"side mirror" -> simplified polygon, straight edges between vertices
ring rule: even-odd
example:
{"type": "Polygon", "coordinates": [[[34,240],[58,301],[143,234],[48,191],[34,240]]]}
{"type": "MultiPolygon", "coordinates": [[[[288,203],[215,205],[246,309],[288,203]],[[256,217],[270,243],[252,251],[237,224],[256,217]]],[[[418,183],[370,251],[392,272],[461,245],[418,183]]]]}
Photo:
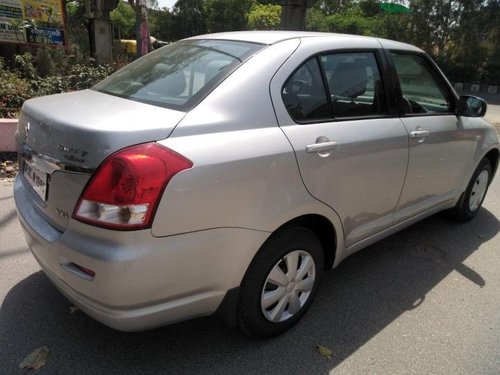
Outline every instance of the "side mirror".
{"type": "Polygon", "coordinates": [[[465,95],[460,97],[457,103],[456,109],[456,113],[458,116],[473,117],[482,117],[485,115],[487,108],[487,103],[484,99],[474,96],[465,95]]]}

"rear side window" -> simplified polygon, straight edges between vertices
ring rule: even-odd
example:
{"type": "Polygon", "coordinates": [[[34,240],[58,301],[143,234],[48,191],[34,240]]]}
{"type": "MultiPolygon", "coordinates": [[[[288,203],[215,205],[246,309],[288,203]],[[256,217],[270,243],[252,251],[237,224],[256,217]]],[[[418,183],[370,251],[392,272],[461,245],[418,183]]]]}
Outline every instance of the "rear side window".
{"type": "Polygon", "coordinates": [[[439,75],[423,56],[412,54],[408,54],[397,52],[392,52],[392,55],[402,92],[404,112],[408,114],[428,113],[435,114],[453,112],[453,106],[450,93],[445,84],[439,77],[439,75]]]}
{"type": "Polygon", "coordinates": [[[292,118],[298,121],[307,121],[325,119],[330,118],[330,106],[327,97],[319,65],[317,59],[313,58],[298,68],[295,72],[287,81],[282,91],[282,96],[286,107],[292,118]]]}
{"type": "Polygon", "coordinates": [[[195,105],[244,61],[264,46],[263,45],[236,41],[216,40],[193,40],[177,42],[153,52],[130,64],[96,85],[93,89],[105,93],[150,104],[181,110],[188,110],[195,105]]]}
{"type": "Polygon", "coordinates": [[[358,117],[378,115],[385,113],[385,101],[382,82],[376,59],[374,54],[370,52],[359,52],[354,53],[339,53],[322,56],[322,60],[332,102],[333,117],[358,117]]]}
{"type": "Polygon", "coordinates": [[[321,56],[313,57],[297,69],[287,81],[282,89],[282,97],[285,105],[290,115],[295,121],[304,122],[327,120],[335,118],[353,118],[378,116],[386,113],[385,97],[380,72],[375,55],[371,52],[353,52],[346,53],[325,54],[321,56]]]}

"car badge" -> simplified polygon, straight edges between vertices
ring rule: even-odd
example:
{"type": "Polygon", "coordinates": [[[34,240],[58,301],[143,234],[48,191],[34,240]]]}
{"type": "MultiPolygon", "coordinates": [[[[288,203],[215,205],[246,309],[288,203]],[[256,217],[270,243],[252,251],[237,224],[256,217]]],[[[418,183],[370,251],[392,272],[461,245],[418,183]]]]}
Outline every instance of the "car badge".
{"type": "Polygon", "coordinates": [[[24,128],[24,139],[27,139],[29,134],[30,128],[30,122],[27,122],[24,128]]]}
{"type": "Polygon", "coordinates": [[[86,150],[79,149],[64,145],[58,145],[57,148],[58,151],[63,154],[64,158],[67,160],[76,162],[85,163],[86,157],[89,153],[90,152],[84,151],[86,150]]]}

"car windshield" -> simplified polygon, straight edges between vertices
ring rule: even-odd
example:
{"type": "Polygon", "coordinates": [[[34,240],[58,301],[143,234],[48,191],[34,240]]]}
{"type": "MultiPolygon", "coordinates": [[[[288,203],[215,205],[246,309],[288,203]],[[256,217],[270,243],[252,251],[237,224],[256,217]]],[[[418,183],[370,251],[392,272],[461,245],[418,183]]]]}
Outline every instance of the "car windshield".
{"type": "Polygon", "coordinates": [[[155,51],[128,65],[92,88],[97,91],[133,100],[164,107],[185,111],[193,107],[244,61],[264,46],[259,44],[245,42],[221,40],[191,40],[177,42],[155,51]]]}

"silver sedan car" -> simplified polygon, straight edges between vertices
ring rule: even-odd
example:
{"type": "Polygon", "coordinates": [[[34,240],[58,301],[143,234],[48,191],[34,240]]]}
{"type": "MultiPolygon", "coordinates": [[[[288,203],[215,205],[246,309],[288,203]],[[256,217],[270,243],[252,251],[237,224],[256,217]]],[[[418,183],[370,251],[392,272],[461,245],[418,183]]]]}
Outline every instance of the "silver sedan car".
{"type": "Polygon", "coordinates": [[[347,256],[428,216],[444,210],[459,222],[472,219],[478,212],[499,163],[499,140],[493,128],[483,119],[487,103],[474,96],[459,97],[434,62],[419,48],[393,41],[348,35],[293,32],[238,32],[199,36],[174,43],[135,61],[91,89],[29,100],[23,106],[16,137],[22,168],[15,184],[15,199],[20,220],[33,255],[55,286],[86,314],[117,330],[136,331],[215,313],[250,334],[267,338],[287,330],[302,317],[316,294],[323,271],[336,267],[347,256]]]}

